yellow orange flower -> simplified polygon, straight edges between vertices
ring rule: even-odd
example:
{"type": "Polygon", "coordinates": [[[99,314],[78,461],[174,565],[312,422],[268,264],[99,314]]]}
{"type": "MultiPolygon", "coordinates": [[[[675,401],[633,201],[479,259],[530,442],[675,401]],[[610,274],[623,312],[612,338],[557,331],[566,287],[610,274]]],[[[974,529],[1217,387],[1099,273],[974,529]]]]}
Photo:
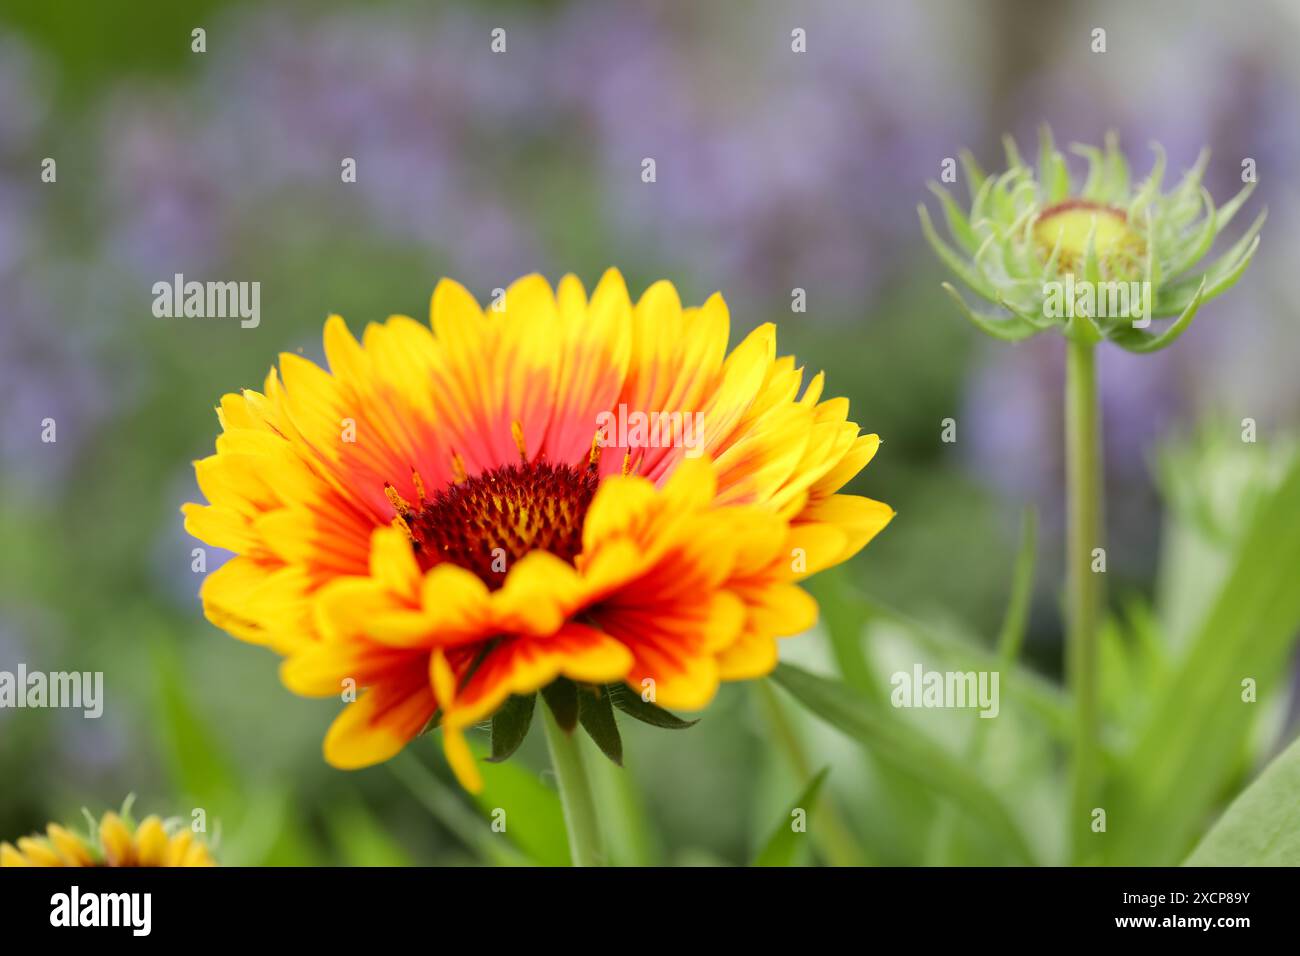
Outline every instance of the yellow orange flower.
{"type": "Polygon", "coordinates": [[[283,354],[261,390],[223,396],[215,454],[194,464],[207,505],[185,505],[186,527],[195,537],[238,554],[206,579],[201,594],[209,621],[283,656],[282,680],[294,692],[318,697],[365,689],[342,711],[325,738],[325,756],[336,767],[362,767],[390,758],[437,717],[452,766],[467,788],[480,786],[462,731],[493,714],[511,694],[527,695],[562,677],[584,684],[629,683],[664,707],[702,709],[722,681],[759,677],[776,665],[776,638],[806,631],[816,620],[816,605],[796,582],[859,551],[894,514],[882,503],[837,492],[872,459],[880,441],[849,421],[846,399],[822,400],[823,375],[806,383],[791,357],[777,358],[773,325],[760,326],[728,354],[729,313],[716,293],[700,308],[683,308],[671,283],[657,282],[633,305],[620,273],[611,269],[590,294],[570,275],[554,290],[538,275],[520,279],[486,312],[461,285],[444,279],[431,296],[431,328],[401,315],[367,327],[359,343],[336,315],[324,325],[328,372],[297,355],[283,354]],[[664,426],[649,431],[612,426],[638,414],[664,426]]]}
{"type": "Polygon", "coordinates": [[[149,816],[136,827],[128,819],[110,810],[93,826],[91,835],[86,837],[55,823],[49,824],[45,833],[17,839],[16,846],[8,842],[0,843],[0,867],[36,866],[41,867],[195,867],[215,865],[206,843],[187,829],[169,828],[158,816],[149,816]]]}

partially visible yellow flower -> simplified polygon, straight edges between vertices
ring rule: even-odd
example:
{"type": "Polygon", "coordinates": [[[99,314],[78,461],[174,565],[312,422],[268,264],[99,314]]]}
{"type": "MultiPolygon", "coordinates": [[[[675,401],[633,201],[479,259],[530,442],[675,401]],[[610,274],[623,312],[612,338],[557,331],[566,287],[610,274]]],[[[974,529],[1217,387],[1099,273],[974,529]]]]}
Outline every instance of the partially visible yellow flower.
{"type": "Polygon", "coordinates": [[[149,816],[136,826],[119,814],[109,810],[93,827],[90,836],[84,836],[56,823],[49,823],[45,833],[19,838],[15,845],[8,842],[0,843],[0,867],[38,866],[43,867],[196,867],[216,865],[206,844],[188,829],[171,830],[158,816],[149,816]]]}
{"type": "Polygon", "coordinates": [[[324,697],[358,691],[325,736],[325,757],[335,766],[354,769],[388,759],[433,721],[440,722],[451,767],[470,790],[481,783],[462,732],[497,712],[512,695],[526,697],[563,679],[594,687],[592,700],[608,708],[599,686],[626,682],[661,706],[697,710],[709,703],[721,682],[765,675],[777,664],[776,638],[803,632],[815,623],[817,606],[796,582],[855,554],[892,519],[893,509],[875,500],[838,493],[873,457],[880,442],[849,420],[847,399],[822,399],[823,375],[807,381],[792,357],[777,357],[774,326],[762,325],[728,353],[729,313],[719,294],[698,308],[683,308],[673,285],[658,281],[633,305],[620,273],[610,269],[590,296],[572,275],[554,289],[536,274],[514,282],[498,305],[484,310],[462,286],[444,279],[432,294],[430,327],[402,315],[367,327],[359,343],[336,315],[324,327],[328,372],[297,355],[284,353],[263,388],[222,397],[216,454],[194,464],[207,505],[185,505],[186,527],[195,537],[239,555],[206,578],[200,594],[210,622],[283,655],[282,680],[296,693],[324,697]]]}

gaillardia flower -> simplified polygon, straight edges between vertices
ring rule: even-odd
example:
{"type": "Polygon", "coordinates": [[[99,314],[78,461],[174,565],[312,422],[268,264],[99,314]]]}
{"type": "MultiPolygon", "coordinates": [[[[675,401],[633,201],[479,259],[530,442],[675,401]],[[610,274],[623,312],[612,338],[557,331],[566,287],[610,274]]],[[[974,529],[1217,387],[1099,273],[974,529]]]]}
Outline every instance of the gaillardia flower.
{"type": "Polygon", "coordinates": [[[1204,271],[1192,273],[1255,188],[1251,181],[1230,201],[1218,208],[1201,181],[1209,158],[1206,150],[1171,192],[1160,192],[1167,160],[1159,144],[1151,174],[1132,190],[1128,165],[1112,133],[1103,147],[1073,146],[1088,162],[1088,174],[1080,192],[1073,195],[1066,163],[1045,126],[1041,134],[1037,174],[1024,163],[1012,138],[1004,139],[1009,169],[997,177],[986,175],[968,152],[961,156],[972,205],[968,216],[939,184],[930,184],[941,202],[954,245],[939,237],[923,204],[919,209],[923,231],[941,259],[972,291],[1006,310],[1001,314],[972,311],[951,284],[943,285],[967,317],[985,333],[1013,342],[1052,327],[1093,342],[1106,338],[1133,352],[1153,352],[1173,342],[1187,327],[1201,304],[1228,289],[1244,272],[1258,245],[1263,212],[1237,241],[1204,271]],[[1154,318],[1178,316],[1157,335],[1144,331],[1154,318]]]}
{"type": "Polygon", "coordinates": [[[776,637],[800,633],[815,623],[816,605],[796,582],[859,551],[892,518],[888,505],[837,492],[870,461],[880,441],[849,421],[846,399],[822,400],[822,374],[806,383],[791,357],[776,357],[774,327],[764,324],[728,354],[729,314],[721,296],[684,310],[671,283],[657,282],[633,306],[621,275],[611,269],[589,297],[573,275],[553,289],[539,275],[522,278],[485,311],[461,285],[443,280],[432,295],[430,328],[402,315],[368,326],[360,343],[336,315],[324,327],[328,372],[297,355],[283,354],[262,389],[222,397],[216,454],[195,463],[198,481],[210,504],[184,506],[189,533],[238,555],[206,578],[200,594],[210,622],[283,655],[282,680],[296,693],[349,700],[324,739],[331,764],[351,769],[384,761],[432,724],[442,726],[448,759],[465,787],[481,785],[463,730],[493,715],[493,757],[506,757],[526,733],[538,689],[566,730],[581,722],[608,754],[619,754],[611,703],[634,716],[666,726],[682,723],[659,707],[703,709],[721,682],[763,676],[777,663],[776,637]]]}
{"type": "Polygon", "coordinates": [[[55,823],[49,824],[45,833],[17,839],[16,846],[8,842],[0,843],[0,867],[36,866],[41,867],[198,867],[215,865],[206,842],[196,838],[190,829],[165,822],[156,816],[148,816],[136,826],[130,818],[129,803],[122,813],[106,812],[99,821],[89,818],[90,832],[84,835],[55,823]]]}

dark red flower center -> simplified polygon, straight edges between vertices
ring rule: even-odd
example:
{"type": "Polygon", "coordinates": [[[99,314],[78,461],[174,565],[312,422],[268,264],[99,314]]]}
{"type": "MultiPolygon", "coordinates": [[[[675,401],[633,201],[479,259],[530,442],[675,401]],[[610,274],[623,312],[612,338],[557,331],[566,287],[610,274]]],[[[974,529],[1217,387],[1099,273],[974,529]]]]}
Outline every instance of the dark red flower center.
{"type": "Polygon", "coordinates": [[[545,550],[571,563],[581,551],[583,522],[600,480],[596,468],[554,464],[541,460],[504,466],[464,479],[443,489],[404,515],[419,562],[427,569],[446,560],[472,571],[492,589],[500,588],[511,565],[531,550],[545,550]]]}

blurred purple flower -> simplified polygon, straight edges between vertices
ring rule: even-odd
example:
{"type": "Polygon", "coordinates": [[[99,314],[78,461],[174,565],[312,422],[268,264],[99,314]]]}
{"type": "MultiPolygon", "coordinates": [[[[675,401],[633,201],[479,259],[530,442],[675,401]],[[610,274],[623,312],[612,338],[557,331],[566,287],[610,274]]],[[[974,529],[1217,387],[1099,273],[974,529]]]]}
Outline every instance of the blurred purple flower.
{"type": "Polygon", "coordinates": [[[669,8],[582,2],[569,9],[555,25],[555,99],[572,104],[589,131],[599,158],[612,229],[635,240],[649,241],[679,267],[695,267],[708,283],[787,296],[793,287],[807,288],[812,301],[852,302],[867,296],[895,263],[899,237],[915,238],[915,198],[973,124],[972,84],[954,81],[947,65],[906,53],[923,47],[936,25],[911,5],[815,3],[793,8],[769,3],[745,4],[734,16],[718,17],[705,7],[669,8]],[[807,53],[792,52],[792,30],[806,30],[807,53]],[[656,183],[642,183],[642,161],[655,159],[656,183]]]}
{"type": "Polygon", "coordinates": [[[162,104],[133,90],[118,93],[103,130],[114,235],[137,272],[150,277],[206,268],[238,247],[241,236],[256,235],[273,223],[281,235],[336,229],[370,232],[443,250],[467,282],[494,285],[541,266],[533,237],[509,196],[491,187],[491,163],[515,163],[521,138],[536,130],[543,117],[532,76],[545,51],[516,34],[503,55],[490,52],[493,22],[471,14],[399,10],[322,14],[299,9],[234,13],[218,31],[223,36],[195,83],[172,92],[162,104]],[[357,161],[357,183],[341,182],[341,163],[346,157],[357,161]]]}
{"type": "Polygon", "coordinates": [[[237,11],[226,22],[196,81],[159,103],[134,92],[120,93],[103,131],[119,249],[148,277],[197,268],[274,221],[281,236],[300,228],[365,229],[444,251],[464,279],[480,286],[548,265],[526,214],[546,198],[529,190],[535,161],[577,165],[576,185],[590,184],[616,243],[650,244],[666,265],[697,270],[705,283],[767,294],[807,288],[813,304],[857,301],[897,264],[897,237],[915,238],[914,196],[975,122],[974,89],[946,64],[909,55],[937,28],[926,13],[889,3],[815,3],[792,12],[774,3],[745,4],[742,16],[719,18],[703,10],[583,1],[552,15],[518,10],[492,17],[466,10],[431,13],[404,7],[369,12],[237,11]],[[656,158],[658,181],[651,190],[639,178],[644,157],[656,158]],[[339,183],[342,158],[357,160],[358,182],[339,183]],[[491,30],[504,25],[508,51],[491,53],[491,30]],[[807,30],[808,53],[791,52],[791,30],[807,30]]]}
{"type": "Polygon", "coordinates": [[[105,389],[94,348],[85,336],[75,335],[58,320],[58,313],[39,281],[27,276],[0,280],[0,296],[3,300],[4,320],[0,324],[0,407],[4,408],[6,426],[0,433],[0,467],[7,489],[35,497],[49,494],[51,483],[69,480],[79,452],[104,414],[105,389]],[[44,420],[53,419],[55,442],[43,442],[44,420]]]}
{"type": "Polygon", "coordinates": [[[104,109],[107,215],[110,225],[108,253],[138,274],[157,279],[179,272],[202,273],[217,258],[223,241],[232,189],[239,189],[233,169],[223,169],[211,147],[221,138],[208,135],[179,97],[157,94],[146,96],[136,92],[115,96],[104,109]]]}
{"type": "MultiPolygon", "coordinates": [[[[1064,531],[1064,349],[1058,337],[1038,336],[1011,347],[991,347],[985,364],[978,366],[969,387],[961,420],[969,424],[961,447],[970,468],[1018,502],[1035,504],[1051,537],[1064,531]]],[[[1141,573],[1154,548],[1156,505],[1148,460],[1162,434],[1189,418],[1193,409],[1184,405],[1184,381],[1196,363],[1188,351],[1175,348],[1148,356],[1134,355],[1113,347],[1099,349],[1098,372],[1104,443],[1103,456],[1108,512],[1106,518],[1118,567],[1141,573]]]]}

